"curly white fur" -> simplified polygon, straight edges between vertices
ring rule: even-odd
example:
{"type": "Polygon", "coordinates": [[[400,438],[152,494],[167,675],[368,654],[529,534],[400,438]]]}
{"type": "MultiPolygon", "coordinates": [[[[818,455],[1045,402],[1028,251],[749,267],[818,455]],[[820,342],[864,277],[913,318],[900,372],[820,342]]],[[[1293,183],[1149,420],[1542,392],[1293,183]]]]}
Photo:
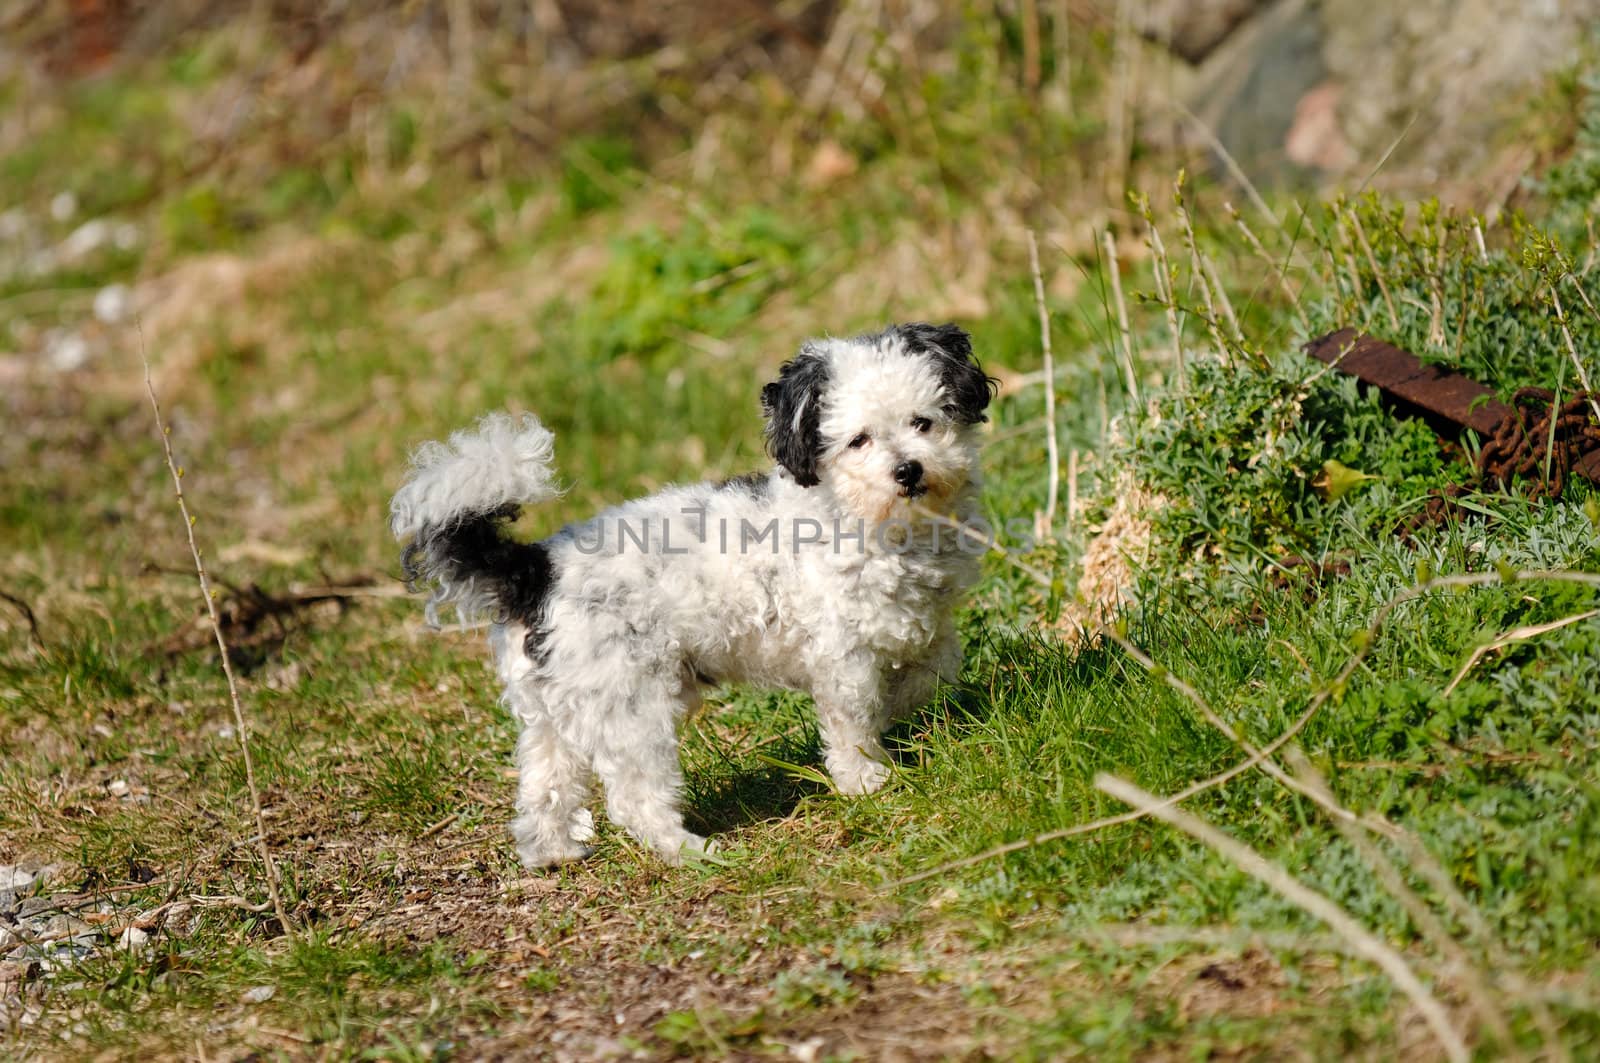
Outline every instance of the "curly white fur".
{"type": "Polygon", "coordinates": [[[963,654],[951,617],[959,595],[976,579],[976,558],[946,525],[927,519],[924,505],[964,522],[976,515],[977,463],[972,427],[988,400],[987,383],[954,327],[902,326],[877,335],[808,344],[764,396],[780,466],[759,478],[677,487],[621,505],[535,544],[511,544],[494,530],[511,505],[554,495],[550,433],[535,419],[484,418],[477,430],[419,449],[411,477],[394,498],[392,530],[407,546],[408,571],[439,584],[436,600],[487,604],[496,615],[489,639],[507,703],[519,720],[517,815],[511,827],[519,855],[530,868],[585,856],[594,829],[586,805],[592,776],[602,781],[609,818],[671,861],[708,844],[682,824],[676,727],[707,683],[744,682],[806,690],[814,696],[828,769],[843,794],[871,793],[891,774],[881,735],[892,719],[924,702],[939,682],[957,679],[963,654]]]}
{"type": "Polygon", "coordinates": [[[489,512],[508,504],[534,504],[558,496],[553,469],[554,435],[531,413],[517,419],[497,413],[484,416],[474,430],[453,432],[446,443],[429,442],[419,446],[412,456],[410,477],[392,499],[390,529],[397,539],[411,538],[427,524],[448,524],[468,514],[489,512]]]}

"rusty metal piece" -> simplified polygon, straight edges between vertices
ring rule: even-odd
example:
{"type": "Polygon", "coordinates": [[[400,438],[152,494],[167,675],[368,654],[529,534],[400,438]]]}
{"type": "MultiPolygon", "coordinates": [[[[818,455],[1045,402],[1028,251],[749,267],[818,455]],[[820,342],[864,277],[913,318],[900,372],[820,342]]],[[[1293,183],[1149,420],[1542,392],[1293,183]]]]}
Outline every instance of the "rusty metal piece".
{"type": "Polygon", "coordinates": [[[1487,440],[1478,455],[1477,468],[1486,483],[1505,487],[1518,477],[1534,481],[1529,493],[1533,497],[1560,498],[1570,471],[1595,481],[1600,461],[1600,426],[1591,422],[1591,395],[1580,391],[1558,406],[1553,390],[1527,386],[1513,394],[1512,411],[1493,436],[1487,440]]]}
{"type": "Polygon", "coordinates": [[[1348,327],[1311,341],[1304,349],[1312,357],[1381,390],[1386,398],[1404,413],[1425,417],[1437,429],[1448,429],[1453,435],[1469,427],[1484,437],[1491,437],[1512,410],[1494,398],[1493,390],[1461,374],[1436,366],[1427,366],[1409,352],[1348,327]]]}
{"type": "MultiPolygon", "coordinates": [[[[1492,389],[1464,375],[1445,368],[1423,364],[1414,354],[1348,327],[1312,340],[1304,349],[1312,357],[1379,389],[1387,402],[1401,414],[1422,417],[1438,432],[1454,436],[1469,428],[1486,440],[1479,471],[1496,484],[1507,484],[1515,474],[1534,475],[1543,464],[1543,451],[1548,445],[1549,415],[1529,417],[1538,401],[1550,405],[1554,399],[1546,392],[1529,388],[1519,393],[1514,407],[1496,400],[1492,389]]],[[[1574,396],[1558,410],[1557,467],[1551,470],[1556,494],[1568,471],[1600,484],[1600,448],[1580,406],[1582,397],[1574,396]]]]}

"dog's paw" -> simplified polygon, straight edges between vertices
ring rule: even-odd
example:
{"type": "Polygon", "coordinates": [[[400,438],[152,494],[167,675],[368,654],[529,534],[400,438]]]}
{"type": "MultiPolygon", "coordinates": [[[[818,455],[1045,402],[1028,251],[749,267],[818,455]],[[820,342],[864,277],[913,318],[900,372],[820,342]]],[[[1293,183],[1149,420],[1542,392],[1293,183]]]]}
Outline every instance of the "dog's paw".
{"type": "Polygon", "coordinates": [[[681,847],[679,851],[682,857],[688,862],[708,857],[714,857],[721,851],[722,845],[716,838],[708,838],[691,834],[681,847]]]}
{"type": "Polygon", "coordinates": [[[592,811],[586,808],[579,808],[572,815],[569,826],[568,835],[572,841],[580,844],[592,842],[596,836],[592,811]]]}
{"type": "Polygon", "coordinates": [[[857,796],[873,793],[880,789],[891,775],[890,765],[864,757],[860,759],[830,767],[830,773],[839,792],[848,796],[857,796]]]}
{"type": "Polygon", "coordinates": [[[664,838],[654,841],[652,845],[663,861],[674,866],[691,863],[715,854],[720,846],[716,841],[687,831],[683,831],[669,838],[664,838]]]}
{"type": "Polygon", "coordinates": [[[515,845],[520,862],[528,869],[533,870],[585,859],[593,853],[592,847],[570,840],[557,844],[540,844],[532,842],[522,842],[515,845]]]}

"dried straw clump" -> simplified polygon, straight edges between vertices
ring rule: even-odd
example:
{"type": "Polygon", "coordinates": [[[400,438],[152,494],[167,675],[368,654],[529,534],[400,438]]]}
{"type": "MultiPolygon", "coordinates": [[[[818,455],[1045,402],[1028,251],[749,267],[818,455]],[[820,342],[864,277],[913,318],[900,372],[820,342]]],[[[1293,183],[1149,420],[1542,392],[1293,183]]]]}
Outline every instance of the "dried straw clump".
{"type": "Polygon", "coordinates": [[[1083,559],[1076,600],[1065,606],[1057,625],[1066,641],[1075,649],[1094,643],[1101,628],[1111,623],[1120,607],[1131,602],[1136,568],[1149,556],[1152,533],[1152,517],[1165,503],[1163,497],[1146,489],[1131,476],[1125,475],[1119,479],[1116,489],[1116,501],[1110,513],[1088,544],[1083,559]]]}

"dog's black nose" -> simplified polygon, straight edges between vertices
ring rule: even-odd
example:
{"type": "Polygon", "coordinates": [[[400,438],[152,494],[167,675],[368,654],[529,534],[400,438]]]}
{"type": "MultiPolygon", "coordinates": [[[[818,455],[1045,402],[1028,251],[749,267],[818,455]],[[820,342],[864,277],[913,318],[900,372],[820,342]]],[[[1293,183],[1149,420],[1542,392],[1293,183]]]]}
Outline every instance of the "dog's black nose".
{"type": "Polygon", "coordinates": [[[908,488],[917,485],[923,474],[923,467],[920,462],[912,460],[903,462],[896,466],[893,472],[893,479],[899,484],[908,488]]]}

